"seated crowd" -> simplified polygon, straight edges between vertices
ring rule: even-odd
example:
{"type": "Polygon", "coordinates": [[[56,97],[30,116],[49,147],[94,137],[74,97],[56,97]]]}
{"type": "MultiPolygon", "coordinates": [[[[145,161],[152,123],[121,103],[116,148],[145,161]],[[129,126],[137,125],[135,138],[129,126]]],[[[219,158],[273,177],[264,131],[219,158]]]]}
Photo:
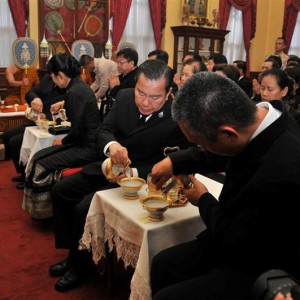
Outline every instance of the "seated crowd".
{"type": "MultiPolygon", "coordinates": [[[[98,191],[117,187],[117,181],[127,175],[122,173],[109,181],[102,172],[101,164],[109,156],[113,164],[129,165],[134,176],[146,179],[150,172],[158,189],[174,174],[186,174],[224,172],[226,176],[219,200],[215,199],[201,182],[191,175],[192,186],[183,190],[190,203],[198,208],[206,229],[192,241],[166,249],[155,256],[151,266],[151,282],[153,299],[200,299],[204,300],[215,299],[249,299],[255,279],[268,269],[281,268],[299,278],[298,240],[293,237],[298,234],[297,196],[300,191],[300,173],[297,162],[300,157],[300,57],[284,55],[285,40],[280,37],[275,42],[275,53],[266,57],[257,79],[247,78],[247,62],[235,59],[230,65],[223,54],[215,54],[206,59],[190,51],[183,59],[181,73],[177,75],[168,65],[169,53],[159,49],[149,52],[147,61],[138,64],[138,51],[129,47],[118,50],[115,61],[82,55],[79,61],[69,54],[54,54],[47,64],[47,72],[40,81],[34,76],[32,82],[12,66],[7,69],[7,77],[14,92],[4,100],[8,103],[26,103],[38,114],[50,119],[63,108],[72,127],[64,138],[55,138],[52,146],[38,151],[25,166],[20,165],[20,151],[26,126],[35,126],[34,119],[3,133],[6,160],[11,159],[18,175],[11,180],[20,182],[16,187],[24,190],[23,207],[34,220],[54,219],[56,248],[68,249],[67,259],[50,266],[49,275],[60,277],[54,286],[57,291],[64,292],[83,284],[95,269],[90,252],[78,249],[93,194],[98,191]],[[164,158],[164,148],[178,146],[181,150],[164,158]],[[77,167],[83,168],[65,178],[61,177],[63,170],[77,167]],[[274,248],[274,240],[289,240],[292,245],[279,244],[274,248]],[[87,80],[86,73],[94,74],[93,81],[87,80]]],[[[276,300],[284,299],[282,294],[276,300]]]]}

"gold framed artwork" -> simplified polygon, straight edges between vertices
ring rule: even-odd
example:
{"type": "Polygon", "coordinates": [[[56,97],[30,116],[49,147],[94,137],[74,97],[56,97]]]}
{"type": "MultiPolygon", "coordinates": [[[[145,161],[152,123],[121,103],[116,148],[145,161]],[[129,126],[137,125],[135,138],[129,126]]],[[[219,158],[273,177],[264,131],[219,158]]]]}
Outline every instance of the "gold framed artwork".
{"type": "Polygon", "coordinates": [[[196,17],[205,17],[206,19],[207,13],[208,0],[188,0],[189,7],[189,11],[190,15],[192,15],[196,17]]]}

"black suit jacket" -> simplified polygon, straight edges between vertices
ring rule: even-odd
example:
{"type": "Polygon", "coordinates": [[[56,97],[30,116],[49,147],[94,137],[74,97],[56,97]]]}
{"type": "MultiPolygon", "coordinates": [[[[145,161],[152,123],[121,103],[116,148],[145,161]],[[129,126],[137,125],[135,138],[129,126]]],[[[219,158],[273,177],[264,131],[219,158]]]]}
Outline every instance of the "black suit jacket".
{"type": "Polygon", "coordinates": [[[51,105],[55,103],[65,99],[65,94],[67,90],[65,89],[61,89],[57,86],[54,83],[50,75],[51,74],[46,73],[41,80],[38,85],[35,85],[30,91],[26,93],[25,98],[27,103],[31,106],[31,102],[36,98],[40,98],[43,103],[43,112],[48,120],[52,120],[52,116],[50,110],[51,105]]]}
{"type": "Polygon", "coordinates": [[[136,81],[136,75],[138,68],[137,66],[136,68],[127,74],[125,75],[121,74],[118,76],[120,81],[120,85],[115,86],[115,87],[108,91],[108,95],[113,98],[115,99],[118,93],[121,89],[130,88],[131,88],[135,87],[136,81]]]}
{"type": "MultiPolygon", "coordinates": [[[[299,205],[300,185],[300,128],[288,114],[282,101],[271,101],[272,106],[283,112],[281,116],[274,122],[249,142],[246,148],[238,155],[228,159],[226,164],[219,165],[226,173],[226,178],[218,201],[209,193],[203,194],[199,201],[199,211],[207,229],[200,234],[199,238],[207,245],[217,250],[223,266],[230,268],[237,268],[246,274],[255,278],[266,270],[273,269],[282,269],[295,274],[299,269],[300,261],[299,257],[300,243],[299,235],[300,229],[299,205]]],[[[215,171],[218,162],[211,160],[212,155],[207,156],[207,152],[192,148],[183,152],[170,154],[175,174],[208,171],[211,164],[215,171]]]]}
{"type": "MultiPolygon", "coordinates": [[[[140,177],[145,178],[151,171],[154,164],[164,158],[163,152],[165,147],[179,146],[181,148],[188,148],[188,143],[177,123],[172,120],[171,115],[171,108],[172,98],[168,100],[159,112],[154,113],[148,121],[142,125],[138,125],[140,114],[135,103],[134,88],[130,89],[124,89],[119,92],[115,103],[112,109],[98,129],[96,146],[99,152],[103,153],[104,148],[110,141],[117,141],[123,146],[127,148],[131,162],[131,167],[137,168],[140,177]]],[[[84,167],[83,173],[90,174],[100,174],[102,161],[84,167]]]]}
{"type": "Polygon", "coordinates": [[[253,89],[251,80],[250,79],[246,77],[242,77],[242,78],[237,81],[239,82],[237,82],[239,86],[243,89],[248,96],[251,97],[253,93],[253,89]]]}

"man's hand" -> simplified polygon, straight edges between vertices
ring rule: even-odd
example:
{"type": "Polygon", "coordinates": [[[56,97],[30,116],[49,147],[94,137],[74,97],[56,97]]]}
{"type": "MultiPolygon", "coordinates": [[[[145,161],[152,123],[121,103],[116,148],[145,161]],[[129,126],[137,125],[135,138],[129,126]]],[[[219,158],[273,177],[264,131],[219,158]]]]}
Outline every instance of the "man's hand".
{"type": "Polygon", "coordinates": [[[43,103],[41,99],[37,97],[38,98],[34,98],[31,103],[31,107],[34,111],[38,113],[42,113],[43,109],[43,103]]]}
{"type": "Polygon", "coordinates": [[[64,101],[60,101],[58,102],[57,102],[51,105],[50,109],[51,113],[51,114],[55,114],[59,113],[59,111],[62,107],[63,109],[64,101]]]}
{"type": "Polygon", "coordinates": [[[118,76],[114,74],[109,74],[108,78],[109,84],[110,89],[114,88],[116,86],[120,85],[120,81],[118,76]]]}
{"type": "Polygon", "coordinates": [[[261,90],[261,89],[260,85],[256,79],[253,79],[252,84],[253,88],[253,92],[258,95],[260,94],[261,90]]]}
{"type": "Polygon", "coordinates": [[[171,159],[168,157],[166,157],[166,158],[154,165],[151,171],[152,181],[153,184],[155,184],[157,190],[160,190],[164,183],[168,180],[173,176],[173,168],[171,159]]]}
{"type": "Polygon", "coordinates": [[[192,185],[190,188],[184,189],[184,193],[190,203],[196,206],[198,206],[199,199],[203,194],[208,192],[208,191],[205,185],[196,179],[193,175],[189,175],[189,178],[192,184],[192,185]]]}
{"type": "Polygon", "coordinates": [[[113,164],[120,164],[124,166],[125,167],[128,163],[131,160],[129,160],[127,148],[123,147],[121,144],[117,143],[113,143],[113,144],[109,146],[109,151],[111,160],[113,164]]]}
{"type": "Polygon", "coordinates": [[[52,143],[53,146],[58,145],[62,145],[62,138],[55,138],[52,143]]]}

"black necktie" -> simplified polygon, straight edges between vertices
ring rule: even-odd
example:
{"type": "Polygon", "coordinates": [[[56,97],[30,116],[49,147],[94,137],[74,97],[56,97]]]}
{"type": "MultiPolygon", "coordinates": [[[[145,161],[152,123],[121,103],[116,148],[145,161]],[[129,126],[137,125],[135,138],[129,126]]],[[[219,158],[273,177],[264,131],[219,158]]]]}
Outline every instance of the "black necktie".
{"type": "Polygon", "coordinates": [[[146,121],[146,117],[148,116],[144,115],[141,114],[139,119],[138,122],[139,125],[144,124],[146,121]]]}

